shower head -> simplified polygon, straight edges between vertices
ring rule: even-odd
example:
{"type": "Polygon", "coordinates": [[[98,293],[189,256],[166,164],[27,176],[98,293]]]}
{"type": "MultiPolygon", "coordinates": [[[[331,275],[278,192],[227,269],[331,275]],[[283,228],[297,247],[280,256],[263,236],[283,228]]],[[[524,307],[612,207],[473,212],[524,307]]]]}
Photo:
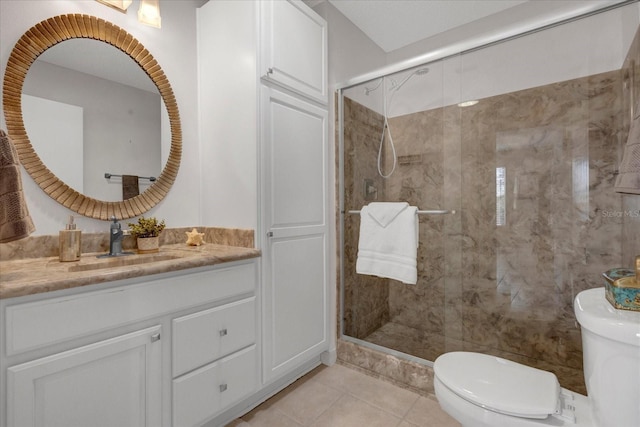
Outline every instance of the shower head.
{"type": "Polygon", "coordinates": [[[398,84],[397,85],[394,81],[393,83],[389,90],[393,90],[396,91],[400,89],[409,79],[415,75],[424,75],[428,73],[429,72],[429,68],[427,67],[423,67],[425,68],[420,68],[415,70],[406,77],[398,84]]]}
{"type": "Polygon", "coordinates": [[[380,78],[376,86],[371,88],[366,86],[365,87],[365,93],[367,96],[372,92],[378,89],[383,81],[384,77],[380,78]]]}

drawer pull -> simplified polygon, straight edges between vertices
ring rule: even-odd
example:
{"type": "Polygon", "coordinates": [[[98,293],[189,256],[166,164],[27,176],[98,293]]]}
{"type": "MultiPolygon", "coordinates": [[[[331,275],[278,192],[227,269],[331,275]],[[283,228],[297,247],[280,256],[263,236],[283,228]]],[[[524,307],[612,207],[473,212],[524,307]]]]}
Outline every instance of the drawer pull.
{"type": "Polygon", "coordinates": [[[161,336],[160,333],[157,333],[151,336],[151,341],[152,343],[160,340],[161,336]]]}
{"type": "Polygon", "coordinates": [[[221,384],[219,387],[220,392],[223,392],[227,390],[227,384],[225,383],[226,384],[221,384]]]}
{"type": "Polygon", "coordinates": [[[225,328],[219,331],[220,338],[221,337],[226,336],[228,333],[227,329],[225,328]]]}

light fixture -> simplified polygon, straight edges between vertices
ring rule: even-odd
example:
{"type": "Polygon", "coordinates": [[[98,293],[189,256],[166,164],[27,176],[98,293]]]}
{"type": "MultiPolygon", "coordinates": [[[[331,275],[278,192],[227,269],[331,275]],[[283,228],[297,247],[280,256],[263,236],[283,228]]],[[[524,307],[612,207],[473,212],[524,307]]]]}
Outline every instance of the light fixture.
{"type": "Polygon", "coordinates": [[[460,107],[467,107],[472,106],[478,104],[479,101],[477,100],[471,100],[463,102],[456,104],[460,107]]]}
{"type": "Polygon", "coordinates": [[[140,0],[140,6],[138,12],[138,21],[144,24],[158,28],[161,28],[161,19],[159,7],[159,0],[140,0]]]}
{"type": "Polygon", "coordinates": [[[122,12],[126,13],[127,8],[131,5],[132,1],[133,0],[95,0],[99,2],[122,12]]]}

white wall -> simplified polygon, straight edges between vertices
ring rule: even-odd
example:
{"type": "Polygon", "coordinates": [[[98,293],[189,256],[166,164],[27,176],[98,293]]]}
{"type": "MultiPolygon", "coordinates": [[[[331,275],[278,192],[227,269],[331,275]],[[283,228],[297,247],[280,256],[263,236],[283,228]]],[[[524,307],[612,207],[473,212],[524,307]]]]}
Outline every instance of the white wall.
{"type": "Polygon", "coordinates": [[[83,109],[78,106],[29,95],[23,93],[21,100],[24,126],[29,130],[29,137],[33,147],[44,164],[58,176],[66,184],[80,192],[84,192],[83,166],[84,162],[83,109]]]}
{"type": "Polygon", "coordinates": [[[198,49],[200,54],[199,73],[200,136],[202,144],[202,217],[205,223],[224,227],[256,229],[258,220],[257,195],[257,125],[258,78],[257,73],[257,36],[256,31],[257,7],[253,2],[223,1],[210,1],[198,10],[198,49]],[[217,57],[206,52],[220,52],[217,57]]]}
{"type": "MultiPolygon", "coordinates": [[[[196,5],[202,3],[195,0],[161,0],[162,30],[140,24],[137,20],[138,0],[134,0],[126,15],[92,0],[54,0],[50,1],[34,0],[1,0],[0,5],[0,64],[3,77],[8,58],[13,47],[22,34],[36,23],[56,15],[71,13],[92,15],[109,21],[125,29],[140,41],[155,57],[171,83],[181,116],[183,148],[180,168],[176,181],[166,199],[148,213],[165,219],[169,227],[204,225],[216,225],[202,222],[200,215],[200,151],[197,128],[197,98],[196,5]]],[[[72,212],[53,201],[38,187],[28,175],[24,174],[23,179],[27,204],[36,226],[35,235],[45,235],[56,234],[64,225],[72,212]]],[[[108,223],[78,216],[79,227],[88,232],[108,232],[108,223]]],[[[3,116],[0,120],[0,126],[6,129],[3,116]]]]}

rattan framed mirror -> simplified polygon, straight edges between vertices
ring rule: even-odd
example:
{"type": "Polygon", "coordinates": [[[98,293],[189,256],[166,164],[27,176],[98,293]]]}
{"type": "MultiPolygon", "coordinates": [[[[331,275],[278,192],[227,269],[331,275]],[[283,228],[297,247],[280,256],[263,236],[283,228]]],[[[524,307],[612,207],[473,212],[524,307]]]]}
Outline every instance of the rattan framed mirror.
{"type": "Polygon", "coordinates": [[[159,64],[142,44],[125,30],[100,18],[76,14],[68,14],[47,19],[37,24],[24,33],[15,45],[7,62],[3,85],[3,107],[8,132],[18,152],[20,161],[25,169],[44,192],[59,203],[80,215],[101,220],[109,220],[113,215],[118,219],[126,219],[140,215],[148,211],[165,198],[176,178],[180,163],[182,148],[181,123],[176,100],[169,82],[159,64]],[[167,161],[161,173],[153,184],[139,195],[123,201],[101,201],[78,192],[58,178],[42,161],[32,146],[23,121],[21,98],[24,81],[32,64],[41,54],[54,45],[73,38],[84,38],[96,40],[112,45],[132,58],[151,79],[157,88],[167,110],[171,132],[171,145],[167,161]]]}

